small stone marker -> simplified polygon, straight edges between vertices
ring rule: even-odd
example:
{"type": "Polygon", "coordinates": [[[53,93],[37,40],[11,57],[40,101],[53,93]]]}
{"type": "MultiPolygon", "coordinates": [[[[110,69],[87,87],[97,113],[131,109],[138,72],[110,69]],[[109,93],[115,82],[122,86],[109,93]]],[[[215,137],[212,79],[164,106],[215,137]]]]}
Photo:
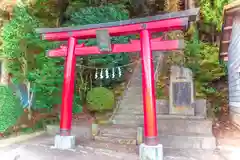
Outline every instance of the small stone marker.
{"type": "Polygon", "coordinates": [[[171,67],[170,84],[170,93],[169,102],[170,106],[169,111],[170,114],[185,115],[189,115],[193,116],[195,112],[194,111],[194,96],[193,91],[194,93],[193,85],[192,72],[190,69],[182,67],[174,66],[171,67]]]}
{"type": "Polygon", "coordinates": [[[200,116],[204,118],[208,117],[207,116],[207,103],[206,99],[196,99],[195,104],[195,114],[196,116],[200,116]]]}
{"type": "Polygon", "coordinates": [[[137,145],[139,145],[143,143],[144,135],[143,131],[143,127],[138,127],[137,130],[137,145]]]}
{"type": "Polygon", "coordinates": [[[99,128],[98,124],[92,123],[92,135],[93,137],[97,136],[97,135],[99,132],[99,128]]]}
{"type": "Polygon", "coordinates": [[[157,114],[165,114],[165,115],[169,114],[169,101],[164,99],[157,99],[156,102],[156,110],[157,114]]]}

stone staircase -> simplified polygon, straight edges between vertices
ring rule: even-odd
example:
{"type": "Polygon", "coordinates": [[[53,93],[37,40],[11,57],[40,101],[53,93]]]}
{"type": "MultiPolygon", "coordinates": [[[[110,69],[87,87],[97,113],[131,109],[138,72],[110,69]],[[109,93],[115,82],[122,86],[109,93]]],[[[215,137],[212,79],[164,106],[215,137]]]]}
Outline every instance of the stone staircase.
{"type": "MultiPolygon", "coordinates": [[[[212,121],[205,118],[201,116],[188,116],[172,115],[166,114],[167,103],[163,101],[157,101],[157,116],[159,136],[160,142],[165,148],[184,149],[216,149],[216,140],[212,133],[212,121]]],[[[117,110],[112,118],[113,125],[107,125],[99,126],[100,132],[95,138],[96,141],[121,144],[136,145],[137,143],[137,131],[139,127],[143,127],[143,113],[141,75],[141,66],[139,65],[135,70],[129,86],[117,110]]],[[[159,58],[159,63],[163,60],[162,54],[159,58]]],[[[156,65],[155,69],[158,71],[161,66],[156,65]]]]}

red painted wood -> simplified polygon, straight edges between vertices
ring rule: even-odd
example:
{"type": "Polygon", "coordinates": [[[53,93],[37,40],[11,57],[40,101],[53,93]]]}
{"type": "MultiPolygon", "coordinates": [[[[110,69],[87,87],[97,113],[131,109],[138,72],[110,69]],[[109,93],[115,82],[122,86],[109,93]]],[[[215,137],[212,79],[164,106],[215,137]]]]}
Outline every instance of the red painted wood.
{"type": "MultiPolygon", "coordinates": [[[[175,40],[163,41],[159,41],[159,42],[154,39],[151,42],[152,50],[155,51],[167,51],[183,49],[184,40],[175,40]]],[[[140,42],[139,40],[131,40],[132,43],[126,44],[113,44],[112,47],[112,51],[110,54],[114,54],[122,52],[139,52],[141,51],[140,42]]],[[[80,56],[96,54],[108,54],[110,53],[102,53],[100,52],[98,47],[96,46],[86,47],[82,47],[81,48],[82,44],[76,46],[75,54],[76,56],[80,56]]],[[[48,56],[51,57],[62,57],[66,56],[67,51],[67,47],[65,46],[61,46],[61,48],[56,49],[48,51],[48,56]]]]}
{"type": "Polygon", "coordinates": [[[107,28],[91,29],[78,30],[69,32],[48,33],[42,34],[42,39],[48,40],[51,41],[57,41],[66,40],[71,37],[74,37],[79,39],[83,39],[96,38],[96,30],[102,29],[106,29],[108,30],[110,35],[113,36],[119,36],[138,33],[144,28],[149,30],[152,32],[161,32],[175,30],[179,30],[183,29],[186,25],[188,21],[188,18],[176,18],[174,19],[170,19],[158,21],[149,22],[142,24],[136,24],[121,26],[116,26],[107,28]]]}
{"type": "Polygon", "coordinates": [[[142,30],[140,35],[141,45],[141,49],[142,69],[142,85],[143,99],[144,107],[143,105],[144,113],[144,131],[145,139],[144,143],[148,145],[157,145],[158,143],[157,137],[158,135],[157,131],[156,110],[156,105],[155,88],[154,83],[155,85],[154,76],[154,67],[152,59],[151,42],[150,40],[151,36],[148,30],[142,30]]]}
{"type": "MultiPolygon", "coordinates": [[[[163,40],[163,37],[159,37],[157,38],[151,39],[151,42],[158,42],[163,40]]],[[[131,45],[133,43],[139,43],[140,45],[140,40],[130,40],[131,45]]]]}
{"type": "Polygon", "coordinates": [[[76,57],[74,53],[75,52],[75,48],[77,43],[77,39],[72,37],[70,37],[68,41],[67,58],[66,56],[64,71],[63,91],[62,94],[61,114],[60,121],[60,134],[63,135],[69,135],[70,133],[72,121],[72,108],[74,93],[75,73],[76,61],[76,57]]]}

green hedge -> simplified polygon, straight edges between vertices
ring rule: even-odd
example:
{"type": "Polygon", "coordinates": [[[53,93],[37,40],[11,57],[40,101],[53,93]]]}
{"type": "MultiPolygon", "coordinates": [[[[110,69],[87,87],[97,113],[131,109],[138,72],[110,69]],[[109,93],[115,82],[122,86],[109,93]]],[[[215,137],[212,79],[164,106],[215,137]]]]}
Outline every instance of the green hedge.
{"type": "Polygon", "coordinates": [[[13,126],[17,121],[18,118],[22,115],[23,111],[23,109],[20,104],[20,100],[14,95],[11,89],[6,86],[0,86],[0,131],[1,133],[6,131],[9,127],[13,126]]]}

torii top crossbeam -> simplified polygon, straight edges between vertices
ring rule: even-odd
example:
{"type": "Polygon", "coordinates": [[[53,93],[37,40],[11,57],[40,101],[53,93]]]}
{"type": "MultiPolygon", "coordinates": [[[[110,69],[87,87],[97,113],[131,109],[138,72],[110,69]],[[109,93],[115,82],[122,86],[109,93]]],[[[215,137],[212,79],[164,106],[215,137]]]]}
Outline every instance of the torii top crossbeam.
{"type": "Polygon", "coordinates": [[[130,34],[138,33],[143,28],[150,30],[153,32],[162,31],[168,31],[173,30],[182,29],[187,26],[189,21],[194,21],[198,18],[199,8],[196,8],[183,11],[175,12],[164,14],[142,18],[138,18],[134,19],[120,21],[116,22],[112,22],[96,24],[85,25],[73,27],[51,28],[40,28],[36,29],[36,32],[42,34],[42,39],[53,41],[67,40],[68,38],[73,37],[80,39],[96,38],[96,30],[103,29],[108,29],[110,36],[116,36],[130,34]],[[166,22],[168,26],[166,29],[166,22]]]}

